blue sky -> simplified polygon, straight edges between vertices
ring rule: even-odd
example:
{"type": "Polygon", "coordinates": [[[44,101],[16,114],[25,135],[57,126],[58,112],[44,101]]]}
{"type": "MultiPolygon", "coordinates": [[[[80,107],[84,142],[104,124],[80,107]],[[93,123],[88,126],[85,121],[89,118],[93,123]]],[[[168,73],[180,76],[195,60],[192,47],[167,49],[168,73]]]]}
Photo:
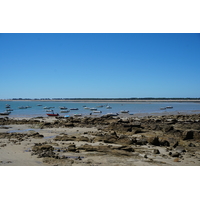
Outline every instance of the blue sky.
{"type": "Polygon", "coordinates": [[[157,97],[200,97],[200,34],[187,34],[180,33],[164,34],[160,33],[154,34],[146,33],[142,34],[138,33],[98,33],[85,33],[37,34],[38,33],[28,34],[13,33],[7,34],[0,34],[0,65],[1,73],[0,84],[1,86],[0,99],[13,98],[78,98],[91,97],[102,98],[157,97]]]}

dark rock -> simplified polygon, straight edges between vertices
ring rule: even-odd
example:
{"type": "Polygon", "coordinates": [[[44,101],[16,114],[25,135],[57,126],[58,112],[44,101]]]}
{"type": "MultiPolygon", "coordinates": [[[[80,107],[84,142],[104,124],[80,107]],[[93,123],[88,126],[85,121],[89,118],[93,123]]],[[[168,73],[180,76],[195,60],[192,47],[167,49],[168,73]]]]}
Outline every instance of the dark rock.
{"type": "Polygon", "coordinates": [[[179,144],[178,140],[173,146],[173,148],[176,148],[179,144]]]}
{"type": "Polygon", "coordinates": [[[30,131],[28,134],[28,137],[39,138],[43,138],[44,136],[40,134],[39,133],[34,131],[30,131]]]}
{"type": "Polygon", "coordinates": [[[69,145],[67,149],[69,150],[67,151],[72,151],[72,152],[76,151],[76,145],[72,144],[70,145],[69,145]]]}
{"type": "Polygon", "coordinates": [[[155,154],[160,154],[160,151],[158,149],[154,149],[153,152],[155,154]]]}
{"type": "Polygon", "coordinates": [[[51,145],[45,144],[41,145],[35,145],[32,149],[32,151],[45,150],[53,150],[54,149],[51,145]]]}
{"type": "Polygon", "coordinates": [[[82,141],[89,142],[91,140],[87,137],[82,136],[78,137],[77,136],[76,141],[82,141]]]}
{"type": "Polygon", "coordinates": [[[148,142],[146,138],[140,138],[133,141],[136,145],[146,145],[148,142]]]}
{"type": "Polygon", "coordinates": [[[142,129],[140,128],[133,128],[132,131],[133,134],[142,133],[142,129]]]}
{"type": "Polygon", "coordinates": [[[179,157],[180,155],[180,153],[176,152],[174,153],[172,153],[171,156],[174,157],[179,157]]]}
{"type": "Polygon", "coordinates": [[[144,158],[148,158],[148,157],[145,153],[144,158]]]}
{"type": "Polygon", "coordinates": [[[78,149],[80,150],[91,151],[97,151],[97,147],[90,145],[86,144],[82,146],[81,145],[78,149]]]}
{"type": "Polygon", "coordinates": [[[132,128],[133,127],[140,128],[141,127],[141,123],[139,122],[135,122],[131,123],[132,128]]]}
{"type": "Polygon", "coordinates": [[[187,146],[192,147],[196,147],[196,145],[192,143],[191,143],[187,146]]]}
{"type": "Polygon", "coordinates": [[[120,149],[126,151],[130,152],[134,152],[134,149],[130,146],[124,146],[120,147],[120,149]]]}
{"type": "Polygon", "coordinates": [[[159,146],[160,146],[160,144],[159,137],[152,137],[148,139],[148,143],[152,145],[159,146]]]}
{"type": "Polygon", "coordinates": [[[74,127],[74,124],[69,122],[70,123],[65,123],[65,127],[74,127]]]}
{"type": "Polygon", "coordinates": [[[190,130],[191,131],[184,131],[183,136],[185,137],[183,138],[184,140],[193,139],[194,131],[190,130]]]}
{"type": "Polygon", "coordinates": [[[169,141],[165,140],[161,141],[160,142],[160,146],[170,146],[170,145],[169,141]]]}
{"type": "Polygon", "coordinates": [[[114,142],[118,144],[129,145],[133,144],[132,138],[131,140],[128,136],[124,135],[122,135],[114,142]]]}
{"type": "Polygon", "coordinates": [[[54,140],[57,141],[76,141],[76,137],[74,136],[63,135],[59,135],[55,137],[54,140]]]}
{"type": "Polygon", "coordinates": [[[40,142],[39,144],[35,144],[35,145],[32,149],[32,154],[30,155],[38,155],[39,159],[41,157],[54,157],[55,155],[54,151],[53,153],[54,148],[50,145],[46,144],[41,144],[40,142]]]}
{"type": "Polygon", "coordinates": [[[165,125],[163,128],[163,132],[167,133],[173,130],[174,130],[173,126],[169,125],[165,125]]]}

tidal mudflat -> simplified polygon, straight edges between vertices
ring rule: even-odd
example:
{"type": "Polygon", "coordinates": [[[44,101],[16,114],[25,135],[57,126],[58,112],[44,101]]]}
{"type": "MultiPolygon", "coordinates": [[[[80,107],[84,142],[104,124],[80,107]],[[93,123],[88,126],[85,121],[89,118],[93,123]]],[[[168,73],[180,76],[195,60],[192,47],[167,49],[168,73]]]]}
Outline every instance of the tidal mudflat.
{"type": "Polygon", "coordinates": [[[89,117],[70,117],[68,118],[60,117],[15,118],[0,117],[0,165],[3,166],[200,166],[200,114],[181,114],[179,115],[145,116],[111,117],[113,116],[89,117]]]}

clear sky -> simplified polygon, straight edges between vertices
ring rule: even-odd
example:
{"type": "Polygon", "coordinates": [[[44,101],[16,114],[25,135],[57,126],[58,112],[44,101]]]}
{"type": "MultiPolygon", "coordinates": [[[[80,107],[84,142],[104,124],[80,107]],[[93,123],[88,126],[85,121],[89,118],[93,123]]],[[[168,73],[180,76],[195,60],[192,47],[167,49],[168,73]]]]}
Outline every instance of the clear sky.
{"type": "Polygon", "coordinates": [[[6,34],[0,34],[0,69],[1,73],[0,84],[0,99],[13,98],[99,98],[160,97],[200,97],[200,34],[187,34],[180,33],[164,34],[160,33],[154,34],[146,33],[142,34],[138,33],[87,33],[68,33],[26,34],[14,33],[6,34]]]}

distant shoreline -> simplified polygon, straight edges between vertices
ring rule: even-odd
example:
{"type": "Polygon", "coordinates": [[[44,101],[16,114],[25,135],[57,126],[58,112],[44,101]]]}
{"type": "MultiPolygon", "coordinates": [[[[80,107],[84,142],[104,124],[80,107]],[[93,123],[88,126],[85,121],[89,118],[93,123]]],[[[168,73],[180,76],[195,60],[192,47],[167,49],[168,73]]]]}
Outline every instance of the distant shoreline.
{"type": "Polygon", "coordinates": [[[42,99],[36,99],[38,100],[32,99],[21,99],[17,100],[9,99],[0,99],[0,101],[27,101],[44,102],[193,102],[200,103],[200,99],[67,99],[63,100],[49,99],[48,100],[42,99]]]}

